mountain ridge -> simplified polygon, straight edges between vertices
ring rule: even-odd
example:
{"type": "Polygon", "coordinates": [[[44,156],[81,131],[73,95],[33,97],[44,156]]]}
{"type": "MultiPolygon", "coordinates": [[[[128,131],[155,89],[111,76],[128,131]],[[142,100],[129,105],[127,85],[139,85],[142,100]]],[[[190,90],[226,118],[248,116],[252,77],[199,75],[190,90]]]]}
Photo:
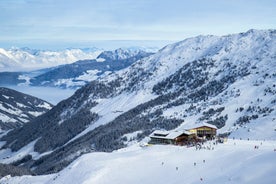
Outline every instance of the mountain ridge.
{"type": "Polygon", "coordinates": [[[100,75],[107,75],[111,73],[127,67],[134,63],[136,61],[144,57],[151,55],[152,53],[141,50],[135,49],[118,49],[111,51],[102,51],[95,59],[91,58],[92,59],[79,60],[69,64],[65,64],[49,68],[42,69],[29,72],[0,72],[0,85],[13,85],[36,86],[56,87],[63,88],[71,88],[75,89],[80,87],[93,80],[97,80],[100,75]]]}
{"type": "Polygon", "coordinates": [[[139,132],[135,139],[140,140],[156,129],[182,129],[186,126],[199,122],[207,122],[220,127],[219,133],[231,133],[231,135],[250,138],[258,135],[263,138],[275,137],[274,132],[271,128],[264,135],[265,129],[275,124],[275,80],[276,75],[275,70],[276,30],[269,30],[263,31],[251,30],[245,33],[236,34],[225,36],[199,36],[166,46],[157,53],[141,59],[129,67],[109,75],[100,77],[97,81],[93,81],[81,88],[70,98],[61,102],[50,111],[33,121],[28,125],[9,133],[0,140],[7,143],[1,148],[9,148],[16,151],[35,140],[34,151],[39,153],[52,152],[36,160],[28,161],[24,164],[31,168],[35,168],[35,172],[42,174],[56,172],[84,153],[95,151],[112,151],[126,146],[124,142],[124,136],[130,133],[139,132]],[[38,123],[42,126],[49,127],[47,133],[42,129],[36,130],[38,123]],[[21,139],[14,143],[13,141],[18,135],[21,139]],[[60,133],[65,133],[57,139],[55,135],[60,133]],[[26,137],[27,134],[34,134],[34,137],[26,137]],[[80,117],[84,121],[79,121],[80,117]]]}
{"type": "Polygon", "coordinates": [[[69,64],[74,62],[78,60],[89,59],[93,59],[97,57],[102,51],[101,49],[93,48],[89,50],[87,49],[81,50],[83,49],[67,49],[58,51],[42,50],[33,49],[27,48],[20,48],[12,47],[14,48],[6,49],[0,48],[0,71],[4,72],[21,71],[26,71],[44,68],[57,66],[63,64],[69,64]]]}
{"type": "Polygon", "coordinates": [[[21,93],[11,89],[0,87],[0,130],[7,130],[20,127],[37,116],[42,114],[46,112],[53,107],[51,104],[45,101],[29,95],[21,93]]]}

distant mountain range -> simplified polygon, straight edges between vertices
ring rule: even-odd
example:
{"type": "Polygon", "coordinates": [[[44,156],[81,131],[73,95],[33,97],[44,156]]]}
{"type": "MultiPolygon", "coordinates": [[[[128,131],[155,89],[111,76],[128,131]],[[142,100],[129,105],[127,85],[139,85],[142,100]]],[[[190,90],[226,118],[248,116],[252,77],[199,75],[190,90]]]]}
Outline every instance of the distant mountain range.
{"type": "Polygon", "coordinates": [[[47,102],[32,96],[18,92],[17,91],[6,88],[0,87],[0,131],[3,130],[7,130],[20,127],[24,124],[38,116],[46,112],[52,108],[51,104],[47,102]]]}
{"type": "MultiPolygon", "coordinates": [[[[76,91],[74,95],[58,104],[49,111],[31,121],[20,128],[11,131],[0,139],[3,143],[2,151],[11,149],[16,156],[6,159],[4,163],[10,163],[16,161],[27,168],[38,174],[46,174],[56,172],[62,169],[82,154],[97,151],[110,152],[127,146],[132,141],[140,141],[156,129],[174,130],[183,130],[186,126],[198,123],[205,122],[215,125],[219,128],[218,132],[240,138],[256,138],[267,139],[276,138],[274,129],[275,125],[276,82],[276,30],[249,30],[248,32],[223,36],[197,36],[165,47],[156,53],[142,58],[125,68],[107,75],[102,75],[76,91]],[[130,141],[127,135],[134,135],[130,141]],[[30,150],[22,152],[20,150],[30,150]]],[[[115,58],[107,53],[97,58],[99,62],[115,58]]]]}
{"type": "Polygon", "coordinates": [[[84,85],[90,81],[95,80],[102,75],[107,75],[111,73],[127,67],[134,63],[136,61],[144,57],[146,57],[152,54],[138,49],[118,49],[113,51],[104,51],[99,54],[94,60],[91,55],[91,59],[81,60],[75,62],[70,64],[66,64],[50,68],[32,71],[30,72],[0,72],[0,85],[19,85],[42,86],[46,86],[66,88],[77,88],[84,85]]]}
{"type": "Polygon", "coordinates": [[[69,49],[58,51],[53,51],[41,50],[26,48],[16,48],[6,49],[0,48],[0,71],[4,72],[15,71],[28,71],[38,69],[51,67],[65,64],[69,64],[79,60],[89,59],[93,59],[97,57],[103,50],[97,48],[81,49],[69,49]]]}

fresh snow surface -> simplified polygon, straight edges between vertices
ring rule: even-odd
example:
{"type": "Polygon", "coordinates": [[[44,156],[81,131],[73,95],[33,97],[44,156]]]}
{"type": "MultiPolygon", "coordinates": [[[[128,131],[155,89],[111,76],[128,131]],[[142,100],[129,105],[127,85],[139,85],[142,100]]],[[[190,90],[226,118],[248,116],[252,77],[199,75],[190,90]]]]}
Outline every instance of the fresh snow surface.
{"type": "Polygon", "coordinates": [[[128,93],[124,93],[111,99],[99,99],[97,100],[98,104],[99,105],[97,105],[91,109],[91,112],[97,113],[100,117],[99,120],[89,126],[83,131],[68,142],[67,144],[91,131],[101,125],[104,125],[115,119],[117,117],[123,113],[137,106],[138,105],[147,101],[154,98],[155,96],[148,91],[138,91],[140,92],[128,93]]]}
{"type": "MultiPolygon", "coordinates": [[[[54,81],[54,86],[66,86],[66,89],[73,89],[77,86],[83,86],[87,83],[85,82],[90,82],[94,80],[97,80],[99,77],[98,73],[102,72],[98,70],[88,70],[81,75],[75,78],[63,79],[58,79],[55,83],[54,81]]],[[[102,76],[105,76],[107,74],[102,74],[102,76]]]]}
{"type": "Polygon", "coordinates": [[[5,95],[1,95],[7,99],[11,98],[10,97],[5,95]]]}
{"type": "Polygon", "coordinates": [[[77,77],[76,80],[91,81],[95,80],[99,77],[96,75],[102,71],[96,70],[87,70],[84,74],[77,77]]]}
{"type": "MultiPolygon", "coordinates": [[[[4,122],[16,122],[16,120],[4,114],[0,113],[0,120],[4,122]]],[[[0,105],[0,110],[2,110],[2,108],[3,108],[1,104],[0,105]]]]}
{"type": "Polygon", "coordinates": [[[43,104],[39,104],[38,107],[49,109],[51,109],[51,106],[47,103],[44,102],[43,104]]]}
{"type": "Polygon", "coordinates": [[[29,76],[23,75],[21,75],[17,78],[20,80],[24,80],[27,82],[21,83],[20,82],[19,86],[28,86],[32,83],[30,82],[31,78],[29,76]]]}
{"type": "Polygon", "coordinates": [[[183,147],[168,145],[156,145],[144,147],[139,147],[137,144],[130,147],[109,153],[92,153],[84,155],[72,163],[66,168],[60,172],[52,175],[37,176],[5,177],[0,180],[0,184],[22,184],[37,183],[58,184],[62,183],[71,184],[111,184],[125,184],[129,183],[134,184],[151,184],[155,183],[162,184],[177,184],[181,183],[192,184],[202,183],[209,184],[219,183],[246,184],[261,184],[259,183],[270,184],[275,183],[276,179],[275,170],[276,172],[276,151],[273,150],[276,148],[276,141],[260,140],[235,140],[229,139],[226,143],[215,145],[211,142],[206,142],[204,146],[212,149],[205,149],[197,150],[193,147],[183,147]],[[258,145],[258,149],[254,148],[258,145]]]}
{"type": "Polygon", "coordinates": [[[85,82],[83,81],[76,81],[75,83],[74,78],[69,78],[71,79],[58,79],[55,83],[54,81],[54,86],[60,86],[65,85],[67,89],[71,87],[74,88],[72,87],[79,86],[84,86],[85,84],[85,82]]]}
{"type": "Polygon", "coordinates": [[[103,58],[97,58],[96,61],[99,62],[104,62],[106,60],[103,58]]]}
{"type": "MultiPolygon", "coordinates": [[[[10,163],[21,159],[25,156],[29,154],[33,156],[34,157],[38,156],[38,153],[36,152],[34,152],[34,146],[37,140],[33,141],[27,145],[16,152],[13,152],[9,149],[4,149],[0,150],[0,157],[1,163],[10,163]]],[[[4,143],[2,142],[0,142],[0,145],[4,143]]]]}
{"type": "Polygon", "coordinates": [[[23,113],[20,109],[10,106],[12,105],[7,104],[5,104],[11,108],[7,108],[3,106],[2,102],[0,102],[0,110],[4,111],[10,114],[12,114],[19,115],[23,113]]]}
{"type": "Polygon", "coordinates": [[[38,116],[42,114],[43,114],[43,112],[29,111],[28,113],[34,116],[38,116]]]}
{"type": "Polygon", "coordinates": [[[124,141],[124,144],[128,145],[129,146],[130,146],[137,143],[138,142],[137,139],[138,134],[143,133],[142,131],[137,131],[135,132],[126,134],[121,137],[126,138],[126,141],[124,141]]]}

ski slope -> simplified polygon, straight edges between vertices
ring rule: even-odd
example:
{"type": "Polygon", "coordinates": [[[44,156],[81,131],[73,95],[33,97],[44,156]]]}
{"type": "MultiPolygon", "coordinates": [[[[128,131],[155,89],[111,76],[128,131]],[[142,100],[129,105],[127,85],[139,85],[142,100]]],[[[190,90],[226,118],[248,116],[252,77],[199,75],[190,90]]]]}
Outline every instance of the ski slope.
{"type": "Polygon", "coordinates": [[[276,141],[268,140],[237,140],[229,139],[226,143],[215,145],[211,142],[205,144],[206,149],[197,150],[193,147],[189,148],[169,145],[155,145],[144,147],[140,147],[137,143],[131,146],[111,153],[92,153],[84,155],[75,161],[62,171],[56,174],[40,176],[5,177],[0,180],[1,184],[7,183],[14,184],[44,183],[51,184],[58,184],[62,183],[71,184],[79,183],[84,184],[119,184],[124,184],[128,183],[137,184],[151,184],[155,183],[164,184],[177,184],[181,183],[190,184],[203,183],[207,184],[222,183],[230,183],[234,184],[241,183],[259,184],[276,183],[276,177],[275,173],[276,169],[276,141]],[[255,146],[260,147],[255,150],[255,146]]]}

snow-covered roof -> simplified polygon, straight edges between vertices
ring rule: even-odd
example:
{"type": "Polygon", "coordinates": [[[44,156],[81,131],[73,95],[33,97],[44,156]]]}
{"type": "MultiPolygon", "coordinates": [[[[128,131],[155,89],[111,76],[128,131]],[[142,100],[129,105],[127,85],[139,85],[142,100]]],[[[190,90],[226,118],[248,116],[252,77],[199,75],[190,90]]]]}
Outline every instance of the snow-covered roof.
{"type": "Polygon", "coordinates": [[[174,139],[178,137],[183,134],[190,135],[191,135],[191,133],[187,131],[175,131],[169,132],[171,131],[165,131],[157,130],[153,132],[150,136],[150,138],[157,138],[170,139],[174,139]]]}
{"type": "Polygon", "coordinates": [[[171,132],[166,136],[170,139],[174,139],[183,134],[190,135],[191,133],[190,132],[182,131],[173,131],[175,132],[171,132]]]}
{"type": "Polygon", "coordinates": [[[208,123],[199,123],[192,125],[186,128],[189,129],[193,129],[203,127],[209,127],[214,129],[218,129],[216,126],[208,123]]]}
{"type": "Polygon", "coordinates": [[[167,136],[169,133],[169,131],[156,130],[152,133],[155,134],[157,134],[167,136]]]}

